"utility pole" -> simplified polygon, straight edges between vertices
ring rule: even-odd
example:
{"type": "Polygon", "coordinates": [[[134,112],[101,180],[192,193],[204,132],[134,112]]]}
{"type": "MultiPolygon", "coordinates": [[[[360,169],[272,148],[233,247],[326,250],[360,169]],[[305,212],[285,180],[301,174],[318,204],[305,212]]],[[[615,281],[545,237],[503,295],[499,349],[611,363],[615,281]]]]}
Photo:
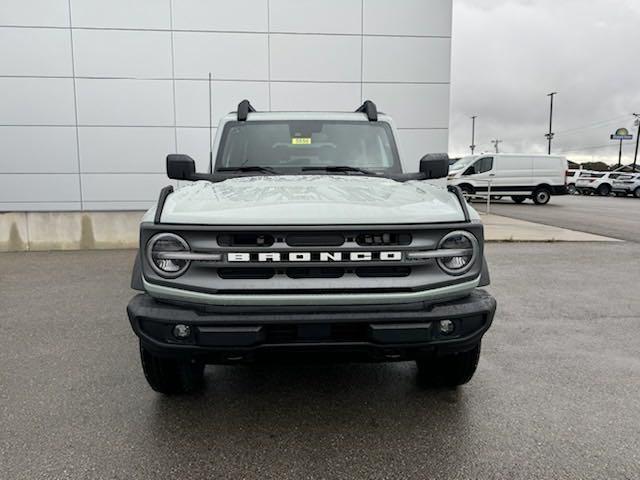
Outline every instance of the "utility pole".
{"type": "Polygon", "coordinates": [[[640,114],[636,113],[633,113],[633,115],[636,119],[635,123],[638,127],[637,133],[636,136],[636,143],[634,159],[633,164],[633,171],[635,172],[636,167],[637,163],[638,152],[640,141],[640,114]]]}
{"type": "Polygon", "coordinates": [[[549,127],[549,131],[545,136],[548,140],[548,153],[550,156],[551,152],[551,145],[554,134],[552,131],[553,109],[553,105],[554,97],[558,92],[551,92],[546,96],[550,97],[550,108],[549,127]]]}
{"type": "Polygon", "coordinates": [[[471,153],[473,156],[476,145],[475,144],[475,121],[477,117],[477,115],[473,115],[475,116],[471,116],[472,122],[472,139],[470,147],[471,153]]]}
{"type": "Polygon", "coordinates": [[[496,140],[492,140],[491,142],[494,146],[495,148],[495,152],[498,153],[499,153],[499,144],[502,143],[502,140],[498,139],[494,139],[496,140]]]}

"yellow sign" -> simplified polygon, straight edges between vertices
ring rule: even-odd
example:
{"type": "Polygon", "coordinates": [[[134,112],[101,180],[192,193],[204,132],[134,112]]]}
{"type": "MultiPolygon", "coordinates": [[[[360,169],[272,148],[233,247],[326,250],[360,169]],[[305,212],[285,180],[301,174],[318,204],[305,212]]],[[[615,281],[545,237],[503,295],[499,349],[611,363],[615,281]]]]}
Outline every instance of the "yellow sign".
{"type": "Polygon", "coordinates": [[[310,145],[311,143],[311,138],[305,137],[306,138],[299,137],[295,137],[297,138],[291,138],[291,144],[294,145],[310,145]]]}

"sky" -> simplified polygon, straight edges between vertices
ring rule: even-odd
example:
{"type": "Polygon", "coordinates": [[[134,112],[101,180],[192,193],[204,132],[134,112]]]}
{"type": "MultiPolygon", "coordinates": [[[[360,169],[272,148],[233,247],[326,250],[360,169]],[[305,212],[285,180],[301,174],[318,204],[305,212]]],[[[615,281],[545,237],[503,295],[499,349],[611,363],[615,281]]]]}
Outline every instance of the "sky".
{"type": "Polygon", "coordinates": [[[492,139],[501,139],[500,152],[546,152],[549,115],[549,92],[558,91],[554,104],[553,129],[556,134],[552,146],[553,153],[561,153],[576,162],[603,161],[612,164],[618,162],[618,144],[608,138],[618,127],[627,127],[634,135],[634,140],[623,143],[623,163],[630,163],[634,157],[636,128],[631,113],[640,113],[640,0],[453,0],[453,20],[450,133],[450,156],[468,155],[471,142],[471,115],[476,115],[476,152],[493,151],[492,139]]]}

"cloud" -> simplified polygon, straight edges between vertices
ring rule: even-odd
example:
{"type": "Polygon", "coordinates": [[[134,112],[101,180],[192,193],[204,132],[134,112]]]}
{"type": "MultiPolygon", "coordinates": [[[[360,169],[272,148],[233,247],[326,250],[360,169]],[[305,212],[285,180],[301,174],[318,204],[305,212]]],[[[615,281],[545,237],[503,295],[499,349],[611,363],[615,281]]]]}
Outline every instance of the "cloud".
{"type": "MultiPolygon", "coordinates": [[[[546,151],[545,133],[548,129],[549,101],[547,92],[558,91],[554,107],[554,151],[566,153],[570,158],[581,161],[594,159],[617,163],[617,149],[608,136],[620,125],[632,129],[633,123],[632,112],[640,111],[640,0],[509,0],[454,0],[452,55],[452,68],[450,152],[455,155],[466,154],[470,143],[470,115],[478,114],[476,142],[482,150],[490,150],[490,139],[501,138],[503,151],[546,151]],[[587,148],[612,143],[611,147],[587,148]]],[[[625,160],[630,161],[635,147],[629,141],[625,149],[625,160]]]]}

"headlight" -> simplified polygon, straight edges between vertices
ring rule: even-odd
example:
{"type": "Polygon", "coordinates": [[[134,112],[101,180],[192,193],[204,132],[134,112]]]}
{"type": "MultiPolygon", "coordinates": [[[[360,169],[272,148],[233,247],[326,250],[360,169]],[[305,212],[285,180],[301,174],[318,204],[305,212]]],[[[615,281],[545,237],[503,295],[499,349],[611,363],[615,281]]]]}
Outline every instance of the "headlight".
{"type": "Polygon", "coordinates": [[[190,248],[186,241],[178,235],[170,233],[161,233],[152,237],[148,242],[146,251],[147,259],[154,271],[163,277],[171,278],[175,278],[181,275],[186,271],[190,264],[189,256],[190,248]]]}
{"type": "Polygon", "coordinates": [[[438,245],[438,249],[452,250],[461,255],[442,257],[437,259],[438,264],[442,270],[451,275],[460,275],[468,271],[472,266],[478,253],[478,242],[475,236],[468,232],[464,231],[455,231],[449,233],[442,238],[438,245]]]}

